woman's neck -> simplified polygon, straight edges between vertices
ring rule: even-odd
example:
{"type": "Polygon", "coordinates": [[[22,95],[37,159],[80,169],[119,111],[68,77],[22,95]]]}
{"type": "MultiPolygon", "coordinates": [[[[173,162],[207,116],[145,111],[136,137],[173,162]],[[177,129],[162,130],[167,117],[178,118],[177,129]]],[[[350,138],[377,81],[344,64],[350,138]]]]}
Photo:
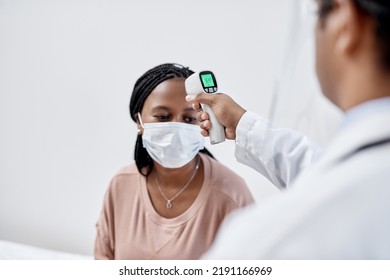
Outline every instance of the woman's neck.
{"type": "Polygon", "coordinates": [[[200,163],[200,156],[198,155],[187,164],[182,167],[178,168],[166,168],[156,163],[154,165],[153,170],[150,175],[157,178],[158,182],[166,189],[179,189],[183,187],[194,174],[197,170],[196,166],[200,163]]]}

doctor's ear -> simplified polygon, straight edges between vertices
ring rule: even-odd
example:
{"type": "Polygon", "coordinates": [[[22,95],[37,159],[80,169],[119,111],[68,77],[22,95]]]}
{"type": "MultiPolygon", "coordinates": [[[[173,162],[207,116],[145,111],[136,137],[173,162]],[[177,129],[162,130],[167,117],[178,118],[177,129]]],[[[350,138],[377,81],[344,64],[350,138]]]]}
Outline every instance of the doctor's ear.
{"type": "Polygon", "coordinates": [[[336,51],[342,53],[352,55],[362,44],[364,39],[363,34],[365,33],[366,29],[365,23],[366,21],[363,15],[359,11],[356,5],[353,1],[343,0],[333,0],[333,4],[332,11],[329,16],[327,23],[328,26],[334,34],[336,51]]]}

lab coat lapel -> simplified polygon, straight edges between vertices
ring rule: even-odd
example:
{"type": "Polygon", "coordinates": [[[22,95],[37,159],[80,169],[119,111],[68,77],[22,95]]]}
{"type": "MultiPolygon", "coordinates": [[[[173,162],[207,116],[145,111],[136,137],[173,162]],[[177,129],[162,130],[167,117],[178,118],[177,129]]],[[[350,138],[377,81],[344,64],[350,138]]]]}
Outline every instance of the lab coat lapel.
{"type": "Polygon", "coordinates": [[[316,164],[298,177],[294,184],[294,188],[305,185],[307,181],[318,180],[331,169],[342,162],[343,160],[347,159],[364,146],[386,139],[390,138],[390,112],[382,112],[369,117],[340,131],[339,133],[331,143],[322,157],[316,164]]]}
{"type": "Polygon", "coordinates": [[[326,163],[334,163],[340,161],[349,156],[362,147],[369,144],[385,139],[390,138],[390,112],[386,112],[382,113],[378,113],[348,127],[341,131],[331,144],[324,155],[323,161],[326,163]]]}

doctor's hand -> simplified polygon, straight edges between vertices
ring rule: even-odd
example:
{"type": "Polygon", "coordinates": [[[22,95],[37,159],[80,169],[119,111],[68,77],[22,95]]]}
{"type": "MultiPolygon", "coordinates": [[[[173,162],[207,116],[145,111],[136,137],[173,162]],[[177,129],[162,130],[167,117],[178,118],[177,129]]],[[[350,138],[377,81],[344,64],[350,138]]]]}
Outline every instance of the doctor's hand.
{"type": "Polygon", "coordinates": [[[209,135],[208,131],[211,127],[210,119],[208,113],[204,112],[200,110],[200,103],[205,104],[210,106],[216,117],[219,121],[225,128],[225,135],[227,139],[235,140],[236,136],[236,128],[242,116],[246,111],[230,97],[227,95],[222,93],[214,94],[210,94],[201,93],[194,95],[186,95],[186,101],[192,104],[193,108],[198,111],[197,118],[200,122],[201,132],[204,137],[209,135]]]}

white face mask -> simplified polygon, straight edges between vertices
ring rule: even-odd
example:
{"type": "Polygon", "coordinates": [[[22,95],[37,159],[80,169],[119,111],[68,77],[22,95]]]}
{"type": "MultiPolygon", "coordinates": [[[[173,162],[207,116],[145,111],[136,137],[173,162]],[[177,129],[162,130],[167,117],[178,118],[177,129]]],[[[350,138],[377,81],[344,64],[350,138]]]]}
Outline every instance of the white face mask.
{"type": "Polygon", "coordinates": [[[143,133],[142,138],[144,147],[152,158],[161,165],[167,168],[179,168],[190,162],[204,146],[204,139],[200,132],[200,127],[196,125],[174,122],[143,123],[140,114],[138,113],[140,123],[143,128],[143,133]]]}

